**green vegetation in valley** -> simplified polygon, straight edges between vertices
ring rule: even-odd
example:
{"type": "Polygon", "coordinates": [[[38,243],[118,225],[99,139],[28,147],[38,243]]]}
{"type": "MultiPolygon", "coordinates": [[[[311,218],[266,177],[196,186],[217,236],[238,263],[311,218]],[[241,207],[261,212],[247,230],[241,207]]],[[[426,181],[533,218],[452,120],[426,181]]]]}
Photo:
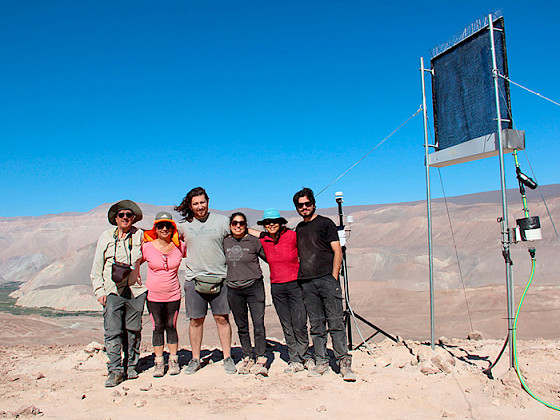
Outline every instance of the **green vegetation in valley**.
{"type": "Polygon", "coordinates": [[[63,311],[45,307],[37,308],[21,307],[15,305],[16,299],[8,296],[13,292],[17,290],[21,284],[17,282],[8,282],[0,285],[0,311],[10,313],[14,315],[29,315],[33,314],[48,317],[76,316],[80,315],[91,316],[99,316],[101,312],[93,311],[63,311]]]}

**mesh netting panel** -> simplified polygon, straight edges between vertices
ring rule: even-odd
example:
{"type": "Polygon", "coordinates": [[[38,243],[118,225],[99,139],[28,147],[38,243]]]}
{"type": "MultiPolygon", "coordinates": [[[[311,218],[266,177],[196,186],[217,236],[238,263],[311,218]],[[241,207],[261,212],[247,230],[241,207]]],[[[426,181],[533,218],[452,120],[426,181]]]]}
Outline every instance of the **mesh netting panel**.
{"type": "MultiPolygon", "coordinates": [[[[484,135],[497,132],[495,96],[492,72],[492,54],[489,28],[485,27],[432,59],[431,63],[434,74],[432,85],[435,132],[438,149],[444,149],[484,135]]],[[[498,72],[507,77],[507,64],[505,42],[505,35],[503,31],[494,31],[498,72]]],[[[499,78],[501,118],[509,119],[508,107],[510,107],[509,88],[506,80],[499,78]]],[[[503,18],[494,22],[494,28],[504,29],[503,18]]],[[[502,122],[502,128],[511,128],[511,122],[502,122]]]]}

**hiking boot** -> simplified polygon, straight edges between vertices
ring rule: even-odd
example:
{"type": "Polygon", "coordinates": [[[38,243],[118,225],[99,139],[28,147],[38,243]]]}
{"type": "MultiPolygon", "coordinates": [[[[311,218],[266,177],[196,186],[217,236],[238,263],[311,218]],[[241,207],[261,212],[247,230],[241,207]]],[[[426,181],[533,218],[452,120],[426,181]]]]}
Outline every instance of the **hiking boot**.
{"type": "Polygon", "coordinates": [[[118,385],[124,381],[125,380],[125,376],[124,372],[110,372],[107,379],[105,383],[105,387],[114,387],[118,385]]]}
{"type": "Polygon", "coordinates": [[[185,374],[189,375],[193,374],[200,369],[201,365],[201,363],[199,359],[191,359],[184,371],[185,374]]]}
{"type": "Polygon", "coordinates": [[[153,377],[157,378],[158,377],[163,377],[165,372],[165,364],[163,356],[161,357],[155,357],[155,364],[153,373],[153,377]]]}
{"type": "Polygon", "coordinates": [[[237,370],[238,374],[249,374],[250,372],[251,367],[255,364],[254,360],[248,356],[245,356],[239,364],[237,370]]]}
{"type": "Polygon", "coordinates": [[[228,374],[235,374],[237,371],[235,364],[231,356],[227,358],[225,358],[223,362],[225,372],[228,374]]]}
{"type": "Polygon", "coordinates": [[[169,368],[168,373],[171,375],[175,375],[179,374],[181,370],[179,364],[179,359],[178,355],[170,355],[169,358],[169,368]]]}
{"type": "Polygon", "coordinates": [[[298,362],[289,362],[288,366],[284,369],[284,373],[291,374],[293,374],[304,370],[304,366],[302,363],[298,362]]]}
{"type": "Polygon", "coordinates": [[[257,359],[256,363],[251,372],[258,376],[268,376],[268,370],[266,366],[267,361],[266,357],[260,355],[257,359]]]}
{"type": "Polygon", "coordinates": [[[307,376],[310,377],[319,377],[323,375],[324,373],[328,371],[328,363],[323,363],[325,364],[319,364],[315,365],[315,367],[309,370],[307,376]]]}
{"type": "Polygon", "coordinates": [[[340,368],[340,373],[344,381],[349,382],[354,382],[356,381],[356,377],[354,372],[352,371],[351,366],[351,357],[345,357],[341,359],[339,364],[340,368]]]}
{"type": "Polygon", "coordinates": [[[305,360],[303,365],[305,370],[309,370],[308,371],[315,369],[315,362],[312,358],[308,358],[310,359],[305,360]]]}
{"type": "Polygon", "coordinates": [[[132,379],[136,379],[140,376],[135,368],[128,368],[127,373],[127,379],[132,380],[132,379]]]}

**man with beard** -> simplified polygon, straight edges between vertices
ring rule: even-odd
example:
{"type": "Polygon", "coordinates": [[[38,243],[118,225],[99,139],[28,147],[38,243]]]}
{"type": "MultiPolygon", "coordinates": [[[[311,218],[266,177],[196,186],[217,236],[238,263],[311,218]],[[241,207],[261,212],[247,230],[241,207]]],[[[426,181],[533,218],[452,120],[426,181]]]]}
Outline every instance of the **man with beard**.
{"type": "Polygon", "coordinates": [[[203,326],[209,305],[216,323],[224,359],[224,369],[227,374],[236,374],[236,368],[231,355],[231,347],[232,331],[229,319],[229,307],[227,293],[227,287],[224,282],[226,275],[226,260],[222,244],[224,239],[230,232],[228,218],[220,214],[210,213],[208,207],[209,199],[205,189],[198,187],[191,190],[185,197],[180,205],[174,209],[185,217],[178,227],[182,229],[187,250],[186,261],[186,280],[184,285],[187,316],[190,320],[189,327],[189,334],[192,351],[192,359],[184,370],[185,374],[193,374],[201,368],[200,354],[203,335],[203,326]]]}
{"type": "Polygon", "coordinates": [[[355,375],[351,368],[351,357],[348,353],[347,339],[343,317],[342,294],[339,279],[339,273],[342,262],[342,251],[336,226],[332,220],[316,214],[315,201],[313,191],[307,187],[294,194],[293,201],[298,213],[304,218],[296,227],[297,243],[300,261],[298,280],[303,292],[304,301],[310,319],[310,330],[316,357],[316,367],[308,372],[308,376],[321,376],[328,370],[327,339],[327,325],[332,341],[334,354],[339,365],[341,375],[345,381],[352,382],[356,381],[355,375]]]}

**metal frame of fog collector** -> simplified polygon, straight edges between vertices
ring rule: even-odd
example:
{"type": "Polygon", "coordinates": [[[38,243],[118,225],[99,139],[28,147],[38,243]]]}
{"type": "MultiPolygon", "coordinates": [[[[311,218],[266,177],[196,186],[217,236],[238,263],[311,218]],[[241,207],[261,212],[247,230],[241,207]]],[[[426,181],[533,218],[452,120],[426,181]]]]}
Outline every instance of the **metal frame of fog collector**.
{"type": "Polygon", "coordinates": [[[501,232],[502,252],[505,262],[507,297],[508,332],[510,367],[514,367],[513,336],[513,291],[510,252],[511,240],[509,236],[508,215],[504,166],[504,153],[525,149],[525,132],[511,129],[509,86],[507,80],[507,60],[506,56],[504,22],[500,13],[494,13],[473,23],[455,40],[432,51],[431,69],[425,69],[424,58],[420,57],[420,66],[422,90],[422,104],[424,123],[424,135],[428,229],[431,347],[435,347],[433,259],[431,204],[430,167],[443,167],[499,155],[502,202],[501,232]],[[435,138],[436,144],[428,144],[428,118],[426,104],[425,72],[432,74],[432,86],[435,138]]]}

